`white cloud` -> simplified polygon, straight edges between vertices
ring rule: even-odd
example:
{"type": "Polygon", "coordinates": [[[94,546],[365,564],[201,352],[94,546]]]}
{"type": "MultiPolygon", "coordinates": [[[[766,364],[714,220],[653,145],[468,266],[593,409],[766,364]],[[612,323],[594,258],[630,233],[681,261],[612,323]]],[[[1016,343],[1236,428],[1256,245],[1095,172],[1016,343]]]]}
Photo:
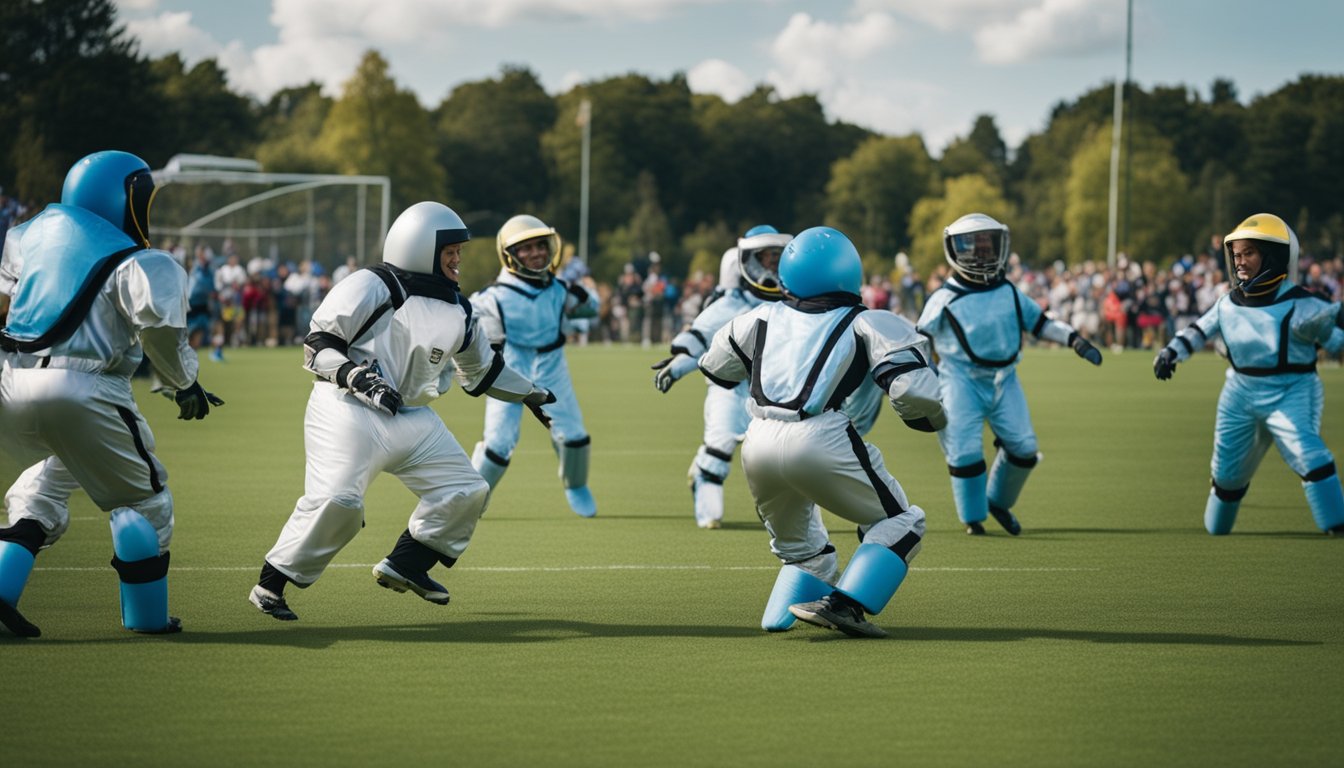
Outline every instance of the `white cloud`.
{"type": "Polygon", "coordinates": [[[708,59],[697,64],[687,72],[687,81],[692,91],[699,93],[716,94],[728,102],[736,102],[754,89],[755,84],[747,74],[735,66],[721,59],[708,59]]]}
{"type": "Polygon", "coordinates": [[[164,12],[152,17],[128,20],[126,24],[129,33],[139,40],[141,50],[145,55],[155,58],[174,52],[180,52],[184,60],[191,63],[217,55],[222,47],[211,35],[192,24],[191,12],[164,12]]]}
{"type": "Polygon", "coordinates": [[[774,65],[767,79],[786,97],[804,93],[828,93],[840,88],[856,69],[855,63],[896,42],[901,32],[893,19],[886,14],[870,13],[851,23],[835,24],[818,20],[805,13],[797,13],[791,17],[783,31],[775,38],[770,48],[774,65]]]}
{"type": "Polygon", "coordinates": [[[151,11],[155,9],[158,4],[157,0],[115,0],[115,4],[119,11],[151,11]]]}
{"type": "Polygon", "coordinates": [[[974,30],[988,24],[1010,19],[1023,10],[1039,4],[1042,0],[855,0],[854,11],[861,13],[887,11],[917,20],[943,31],[974,30]]]}
{"type": "Polygon", "coordinates": [[[975,32],[974,40],[981,59],[990,64],[1009,64],[1049,57],[1073,57],[1093,54],[1100,50],[1112,51],[1124,40],[1126,23],[1123,5],[1117,2],[1099,3],[1094,0],[1045,0],[1037,6],[1025,9],[1010,20],[986,25],[975,32]]]}

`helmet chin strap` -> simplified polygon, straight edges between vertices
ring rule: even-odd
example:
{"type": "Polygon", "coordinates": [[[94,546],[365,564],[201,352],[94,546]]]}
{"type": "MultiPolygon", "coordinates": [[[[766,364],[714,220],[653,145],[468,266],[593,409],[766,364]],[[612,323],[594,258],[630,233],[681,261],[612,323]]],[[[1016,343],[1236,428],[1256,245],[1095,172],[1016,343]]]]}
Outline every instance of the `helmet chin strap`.
{"type": "Polygon", "coordinates": [[[1262,296],[1277,289],[1286,277],[1286,273],[1281,273],[1271,277],[1270,269],[1264,269],[1254,277],[1238,284],[1238,288],[1244,296],[1253,297],[1262,296]]]}

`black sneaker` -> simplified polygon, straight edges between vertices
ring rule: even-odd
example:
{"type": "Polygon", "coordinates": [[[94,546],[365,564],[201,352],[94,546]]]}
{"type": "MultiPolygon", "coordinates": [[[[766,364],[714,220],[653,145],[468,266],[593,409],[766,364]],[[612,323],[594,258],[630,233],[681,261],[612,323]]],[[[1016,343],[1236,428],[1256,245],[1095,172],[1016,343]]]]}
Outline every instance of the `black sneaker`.
{"type": "Polygon", "coordinates": [[[838,630],[851,637],[885,638],[888,634],[879,627],[866,620],[862,606],[855,601],[836,596],[834,593],[815,601],[791,605],[788,610],[800,620],[824,628],[838,630]]]}
{"type": "Polygon", "coordinates": [[[257,585],[253,587],[248,600],[262,612],[278,620],[285,621],[293,621],[298,619],[297,614],[290,609],[283,596],[257,585]]]}
{"type": "Polygon", "coordinates": [[[429,602],[441,605],[448,605],[450,598],[446,588],[428,576],[427,572],[401,572],[387,558],[372,568],[373,575],[380,586],[399,592],[412,592],[429,602]]]}
{"type": "Polygon", "coordinates": [[[11,606],[6,602],[0,599],[0,622],[11,632],[18,637],[31,638],[40,637],[41,631],[38,627],[30,622],[18,611],[16,607],[11,606]]]}
{"type": "Polygon", "coordinates": [[[990,504],[989,509],[990,515],[1011,535],[1016,536],[1020,534],[1021,530],[1020,523],[1010,511],[990,504]]]}
{"type": "Polygon", "coordinates": [[[965,526],[965,530],[968,535],[974,535],[978,536],[985,535],[986,532],[981,522],[969,522],[965,526]]]}

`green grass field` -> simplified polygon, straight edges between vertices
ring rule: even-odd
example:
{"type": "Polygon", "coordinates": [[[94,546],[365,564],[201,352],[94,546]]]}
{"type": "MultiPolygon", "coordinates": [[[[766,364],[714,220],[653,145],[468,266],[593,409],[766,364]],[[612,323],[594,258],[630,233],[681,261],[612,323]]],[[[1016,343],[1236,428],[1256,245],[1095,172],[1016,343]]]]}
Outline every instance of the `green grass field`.
{"type": "MultiPolygon", "coordinates": [[[[689,378],[664,397],[652,388],[649,367],[661,351],[624,347],[569,348],[569,359],[594,444],[592,481],[600,516],[581,520],[565,507],[549,442],[532,422],[467,554],[445,577],[454,601],[445,608],[377,588],[369,572],[404,528],[414,498],[390,476],[376,481],[367,500],[367,527],[313,588],[289,593],[301,622],[279,623],[253,610],[245,596],[303,485],[302,417],[309,384],[297,350],[239,350],[223,365],[203,362],[201,381],[229,402],[204,422],[179,422],[172,404],[140,390],[177,503],[171,602],[187,631],[169,638],[143,637],[121,630],[107,518],[80,495],[67,537],[39,557],[21,607],[45,632],[35,642],[0,636],[6,698],[0,748],[5,765],[300,766],[397,765],[519,766],[1058,765],[1341,765],[1344,756],[1337,728],[1344,676],[1344,542],[1317,533],[1296,478],[1272,451],[1255,479],[1233,536],[1212,538],[1202,528],[1215,403],[1225,364],[1211,353],[1181,366],[1171,383],[1153,380],[1150,353],[1111,354],[1099,370],[1060,350],[1029,350],[1021,369],[1044,457],[1017,507],[1024,535],[967,538],[956,521],[945,466],[934,437],[905,429],[888,409],[869,438],[930,521],[927,541],[899,595],[877,620],[892,638],[868,642],[805,626],[778,635],[761,632],[758,621],[777,569],[737,466],[727,484],[728,522],[717,532],[694,527],[684,473],[700,438],[703,383],[689,378]]],[[[482,404],[455,390],[435,405],[467,451],[480,437],[482,404]]],[[[1344,370],[1326,368],[1326,441],[1344,453],[1344,370]]],[[[827,515],[843,558],[857,545],[851,525],[827,515]]],[[[0,481],[11,482],[18,469],[0,462],[0,481]]]]}

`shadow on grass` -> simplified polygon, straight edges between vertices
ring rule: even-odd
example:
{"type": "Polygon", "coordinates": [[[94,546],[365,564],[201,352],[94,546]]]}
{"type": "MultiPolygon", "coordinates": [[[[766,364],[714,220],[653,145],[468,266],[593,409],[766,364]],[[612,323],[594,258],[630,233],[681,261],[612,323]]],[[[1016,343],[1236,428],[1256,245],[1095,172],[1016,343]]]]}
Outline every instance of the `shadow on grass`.
{"type": "Polygon", "coordinates": [[[180,634],[164,637],[137,636],[128,633],[112,637],[68,640],[52,637],[30,640],[16,638],[0,631],[0,647],[8,644],[59,645],[89,645],[143,641],[193,645],[213,644],[276,646],[316,650],[347,642],[455,643],[539,643],[608,638],[708,638],[728,639],[756,637],[766,634],[757,628],[745,626],[720,626],[619,624],[547,619],[465,619],[453,622],[349,627],[310,626],[301,621],[283,624],[260,616],[264,623],[259,628],[239,631],[192,631],[189,627],[180,634]]]}
{"type": "Polygon", "coordinates": [[[1126,632],[1040,628],[987,628],[935,627],[886,627],[892,639],[908,641],[1013,642],[1034,639],[1061,640],[1130,645],[1197,645],[1220,646],[1294,647],[1324,645],[1319,641],[1310,641],[1275,638],[1260,638],[1208,633],[1141,631],[1126,632]]]}

